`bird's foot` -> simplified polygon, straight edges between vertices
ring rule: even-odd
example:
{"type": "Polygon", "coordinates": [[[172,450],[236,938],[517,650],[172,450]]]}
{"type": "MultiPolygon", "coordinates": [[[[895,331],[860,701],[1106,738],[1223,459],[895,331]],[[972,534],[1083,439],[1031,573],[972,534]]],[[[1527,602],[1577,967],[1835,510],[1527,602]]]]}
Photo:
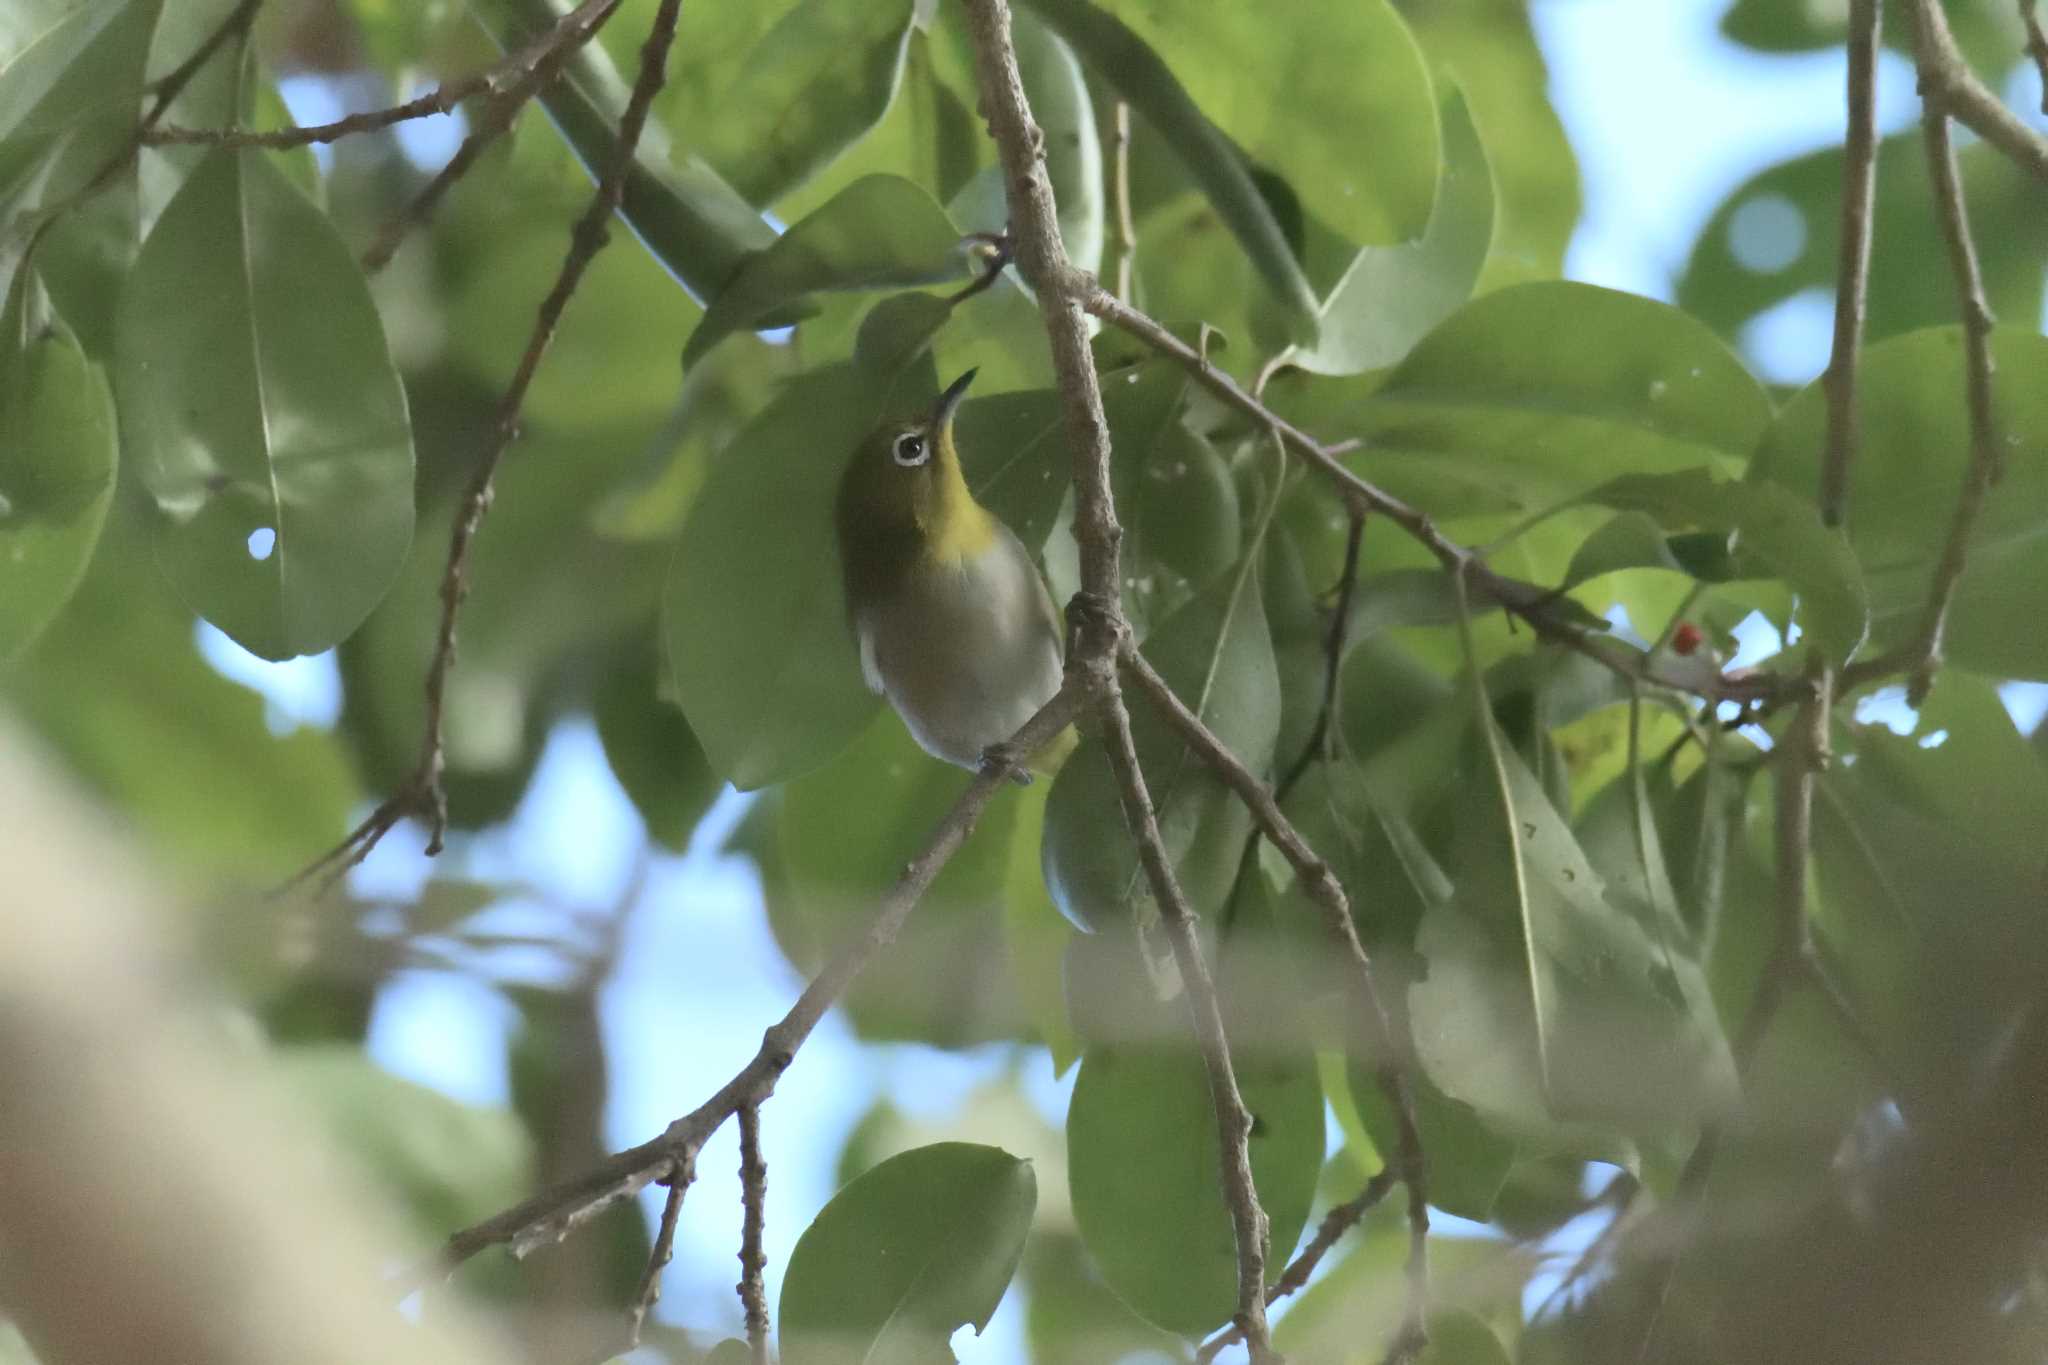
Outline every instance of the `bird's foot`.
{"type": "Polygon", "coordinates": [[[981,771],[997,775],[1006,774],[1018,785],[1027,786],[1033,782],[1033,775],[1027,766],[1025,758],[1009,742],[1000,742],[984,748],[980,760],[981,771]]]}

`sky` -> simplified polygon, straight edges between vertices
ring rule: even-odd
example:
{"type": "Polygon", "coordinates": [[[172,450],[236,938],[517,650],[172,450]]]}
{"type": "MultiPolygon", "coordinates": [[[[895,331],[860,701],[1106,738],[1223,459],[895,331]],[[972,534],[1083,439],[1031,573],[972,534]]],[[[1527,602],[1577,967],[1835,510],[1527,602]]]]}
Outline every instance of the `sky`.
{"type": "MultiPolygon", "coordinates": [[[[1693,235],[1728,191],[1762,167],[1839,140],[1845,64],[1841,53],[1763,57],[1729,45],[1715,30],[1723,0],[1538,0],[1532,10],[1551,69],[1551,91],[1583,169],[1585,212],[1566,259],[1570,277],[1668,300],[1693,235]]],[[[615,1148],[641,1141],[702,1100],[751,1057],[763,1029],[783,1012],[803,984],[769,939],[752,866],[716,851],[746,800],[728,791],[683,857],[654,856],[629,919],[619,969],[601,992],[601,1012],[614,1075],[606,1131],[615,1148]]],[[[844,1136],[878,1097],[937,1122],[1012,1062],[1004,1048],[960,1055],[913,1047],[863,1048],[832,1015],[809,1041],[763,1114],[764,1152],[771,1174],[766,1243],[771,1304],[798,1234],[833,1191],[832,1173],[844,1136]]],[[[639,818],[608,770],[592,725],[571,719],[553,733],[529,793],[510,825],[464,852],[466,872],[530,884],[536,897],[492,912],[502,928],[547,927],[567,908],[598,913],[617,906],[647,851],[639,818]]],[[[474,1104],[504,1104],[512,1008],[487,987],[455,974],[418,972],[395,979],[378,1000],[368,1046],[388,1070],[474,1104]]],[[[696,1330],[737,1332],[739,1310],[731,1292],[739,1234],[738,1153],[729,1127],[701,1158],[658,1312],[696,1330]]],[[[273,728],[335,723],[340,685],[331,656],[264,665],[203,626],[200,646],[217,668],[267,695],[273,728]]],[[[1804,297],[1779,308],[1742,338],[1744,351],[1763,376],[1785,384],[1809,380],[1825,363],[1830,301],[1804,297]]],[[[427,874],[416,834],[401,828],[356,874],[364,893],[405,891],[427,874]]],[[[955,1340],[963,1361],[1007,1365],[1022,1358],[1021,1311],[1013,1294],[984,1337],[955,1340]]],[[[1879,127],[1890,132],[1914,118],[1911,69],[1888,53],[1879,73],[1879,127]]],[[[1037,1108],[1057,1124],[1069,1090],[1033,1048],[1020,1074],[1037,1108]]],[[[1766,204],[1735,221],[1737,250],[1783,252],[1787,227],[1766,204]]],[[[438,119],[407,128],[421,159],[445,156],[454,125],[438,119]]],[[[287,93],[301,122],[333,117],[332,93],[303,83],[287,93]]],[[[2048,689],[2030,688],[2021,700],[2030,721],[2048,704],[2048,689]]],[[[508,966],[545,974],[540,961],[508,966]]]]}

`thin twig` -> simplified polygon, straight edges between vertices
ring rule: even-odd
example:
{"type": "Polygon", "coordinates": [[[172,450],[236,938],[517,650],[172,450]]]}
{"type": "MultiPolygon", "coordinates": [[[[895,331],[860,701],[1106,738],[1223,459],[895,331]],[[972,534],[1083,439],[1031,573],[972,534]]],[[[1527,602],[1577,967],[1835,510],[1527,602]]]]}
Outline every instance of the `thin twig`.
{"type": "Polygon", "coordinates": [[[1131,204],[1129,174],[1131,135],[1131,116],[1129,104],[1119,98],[1114,107],[1113,199],[1115,214],[1115,241],[1117,248],[1117,297],[1128,304],[1132,299],[1136,239],[1131,204]]]}
{"type": "Polygon", "coordinates": [[[247,33],[264,0],[241,0],[236,6],[184,61],[156,82],[154,101],[139,123],[133,143],[120,157],[117,164],[124,163],[143,143],[146,137],[196,74],[207,65],[225,44],[247,33]]]}
{"type": "MultiPolygon", "coordinates": [[[[929,886],[971,832],[986,804],[1010,782],[1010,769],[992,765],[977,773],[880,901],[865,930],[843,944],[780,1020],[766,1030],[756,1055],[699,1108],[671,1123],[659,1137],[616,1154],[585,1174],[543,1190],[509,1209],[450,1235],[434,1262],[405,1281],[407,1288],[424,1275],[447,1272],[488,1247],[506,1245],[518,1256],[562,1239],[617,1200],[631,1196],[678,1163],[693,1162],[711,1136],[742,1107],[765,1102],[807,1038],[853,980],[892,941],[929,886]]],[[[1060,732],[1089,699],[1086,674],[1069,671],[1066,686],[1010,740],[1009,752],[1033,754],[1060,732]]]]}
{"type": "Polygon", "coordinates": [[[1345,892],[1327,863],[1310,847],[1281,810],[1275,797],[1181,699],[1134,646],[1126,645],[1122,663],[1137,686],[1183,736],[1198,756],[1231,788],[1250,811],[1259,828],[1288,861],[1305,891],[1321,912],[1325,930],[1347,962],[1359,1006],[1360,1042],[1374,1060],[1375,1079],[1397,1117],[1399,1140],[1396,1163],[1407,1190],[1411,1236],[1409,1268],[1410,1292],[1397,1354],[1417,1349],[1424,1343],[1423,1327],[1427,1301],[1426,1239],[1429,1227],[1424,1156],[1404,1065],[1405,1050],[1398,1047],[1368,956],[1357,933],[1345,892]]]}
{"type": "Polygon", "coordinates": [[[740,1258],[742,1274],[736,1288],[742,1303],[748,1342],[753,1365],[769,1365],[768,1316],[764,1278],[765,1262],[763,1243],[767,1170],[760,1151],[759,1106],[750,1104],[741,1106],[737,1114],[741,1159],[743,1225],[740,1258]]]}
{"type": "Polygon", "coordinates": [[[450,113],[459,103],[482,94],[496,98],[510,94],[548,59],[580,46],[617,8],[621,0],[588,0],[561,17],[546,33],[486,69],[455,78],[415,98],[390,107],[359,112],[325,124],[265,131],[234,128],[144,127],[141,140],[146,145],[188,144],[279,149],[334,142],[348,136],[379,130],[401,122],[450,113]]]}
{"type": "Polygon", "coordinates": [[[2025,51],[2035,65],[2042,85],[2041,112],[2048,116],[2048,30],[2045,30],[2036,10],[2036,0],[2019,0],[2019,11],[2026,35],[2025,51]]]}
{"type": "Polygon", "coordinates": [[[1989,345],[1994,321],[1987,302],[1972,240],[1949,125],[1953,99],[1933,77],[1939,44],[1934,31],[1942,20],[1917,10],[1916,44],[1921,74],[1923,136],[1938,214],[1953,276],[1963,331],[1971,456],[1910,654],[1908,700],[1915,707],[1924,700],[1940,664],[1948,613],[1967,562],[1970,541],[1987,491],[2002,477],[2003,460],[1993,395],[1994,363],[1989,345]]]}
{"type": "Polygon", "coordinates": [[[1363,535],[1369,510],[1363,502],[1354,500],[1348,508],[1348,526],[1343,564],[1336,592],[1336,605],[1325,636],[1325,664],[1322,693],[1315,721],[1302,749],[1275,786],[1274,801],[1284,803],[1292,789],[1317,759],[1328,756],[1333,729],[1332,722],[1344,656],[1348,647],[1349,625],[1359,574],[1363,535]]]}
{"type": "Polygon", "coordinates": [[[1222,1182],[1234,1229],[1238,1283],[1237,1308],[1233,1318],[1256,1363],[1275,1360],[1264,1309],[1264,1267],[1270,1227],[1256,1196],[1248,1145],[1253,1117],[1244,1103],[1235,1078],[1216,988],[1202,953],[1194,916],[1168,859],[1132,737],[1129,714],[1122,697],[1113,691],[1104,701],[1104,732],[1110,760],[1121,790],[1127,826],[1134,839],[1180,971],[1199,1049],[1205,1064],[1221,1147],[1222,1182]]]}
{"type": "Polygon", "coordinates": [[[1849,472],[1860,442],[1856,388],[1867,298],[1876,165],[1875,89],[1874,71],[1882,21],[1879,0],[1852,0],[1848,46],[1848,124],[1845,144],[1833,342],[1829,365],[1823,379],[1829,409],[1819,497],[1821,520],[1832,527],[1843,523],[1847,500],[1849,472]]]}
{"type": "Polygon", "coordinates": [[[454,184],[464,176],[492,143],[509,129],[519,111],[542,89],[552,82],[575,52],[588,42],[617,10],[622,0],[589,0],[564,17],[548,35],[522,51],[529,55],[541,48],[519,79],[485,102],[455,154],[406,205],[390,217],[360,259],[365,272],[374,274],[388,264],[411,229],[427,221],[454,184]]]}
{"type": "Polygon", "coordinates": [[[1956,43],[1939,0],[1912,0],[1916,27],[1916,57],[1923,99],[1932,94],[1956,118],[2023,168],[2048,183],[2048,138],[2025,123],[1972,71],[1956,43]]]}
{"type": "MultiPolygon", "coordinates": [[[[1315,1235],[1268,1289],[1266,1299],[1269,1306],[1304,1287],[1318,1265],[1350,1229],[1385,1198],[1396,1182],[1396,1170],[1390,1165],[1384,1167],[1371,1178],[1358,1196],[1329,1210],[1319,1224],[1315,1235]]],[[[1194,1356],[1195,1365],[1208,1365],[1223,1349],[1243,1339],[1234,1325],[1202,1344],[1194,1356]]]]}
{"type": "Polygon", "coordinates": [[[665,80],[667,57],[675,32],[681,0],[662,0],[641,51],[640,69],[623,114],[614,155],[575,226],[557,278],[541,304],[527,346],[494,414],[486,445],[458,507],[439,593],[441,609],[435,644],[425,678],[425,715],[419,762],[405,783],[342,843],[288,881],[279,891],[289,890],[318,874],[323,892],[367,855],[399,821],[413,815],[426,821],[426,853],[431,857],[442,851],[446,830],[444,715],[447,676],[455,660],[458,614],[468,591],[469,556],[477,532],[491,505],[496,470],[519,429],[518,419],[526,393],[552,341],[561,316],[593,258],[609,239],[609,222],[620,201],[625,180],[654,99],[665,80]]]}
{"type": "Polygon", "coordinates": [[[1260,425],[1277,433],[1284,443],[1330,479],[1347,499],[1356,498],[1391,521],[1430,551],[1447,568],[1460,573],[1477,594],[1529,623],[1538,634],[1583,654],[1622,676],[1713,701],[1733,701],[1744,704],[1777,700],[1789,690],[1785,680],[1769,672],[1717,676],[1710,682],[1673,666],[1675,661],[1643,656],[1599,632],[1585,628],[1556,611],[1557,594],[1500,576],[1469,548],[1452,541],[1438,529],[1432,517],[1382,489],[1343,465],[1333,447],[1323,444],[1280,416],[1156,321],[1096,285],[1081,297],[1086,310],[1182,365],[1204,388],[1260,425]]]}
{"type": "Polygon", "coordinates": [[[668,1191],[656,1238],[643,1272],[629,1318],[628,1350],[638,1346],[646,1319],[659,1298],[662,1273],[672,1259],[674,1239],[685,1194],[693,1176],[688,1163],[678,1163],[667,1175],[668,1191]]]}

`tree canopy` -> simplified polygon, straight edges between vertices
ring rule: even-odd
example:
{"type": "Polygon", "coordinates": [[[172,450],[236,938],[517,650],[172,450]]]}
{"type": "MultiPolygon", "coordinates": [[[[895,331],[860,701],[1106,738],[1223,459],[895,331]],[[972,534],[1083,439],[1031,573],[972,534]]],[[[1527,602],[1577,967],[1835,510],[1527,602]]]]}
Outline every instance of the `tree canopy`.
{"type": "MultiPolygon", "coordinates": [[[[13,0],[0,27],[0,742],[48,754],[146,859],[207,1006],[252,1022],[272,1082],[404,1213],[382,1254],[421,1257],[359,1358],[388,1359],[402,1295],[513,1327],[534,1360],[936,1361],[1019,1292],[1030,1359],[1525,1361],[2037,1361],[2048,1342],[2048,728],[2022,728],[2015,685],[2048,683],[2048,134],[2000,95],[2048,64],[2033,0],[1736,0],[1721,31],[1756,53],[1848,52],[1839,144],[1768,167],[1731,192],[1698,234],[1669,303],[1563,278],[1580,183],[1528,8],[1514,0],[1168,5],[1156,0],[468,0],[13,0]],[[657,848],[684,851],[722,791],[751,793],[724,846],[755,864],[774,941],[807,983],[746,1064],[669,1125],[608,1153],[599,992],[629,947],[618,922],[526,935],[497,913],[528,895],[474,859],[528,793],[550,734],[585,716],[657,848]],[[1011,751],[1077,725],[1082,743],[1053,778],[1019,785],[1001,753],[973,774],[931,760],[861,676],[832,521],[839,471],[878,420],[974,369],[956,432],[968,487],[1039,562],[1067,620],[1066,682],[1011,751]],[[830,1010],[863,1040],[1042,1053],[1072,1083],[1062,1134],[1002,1088],[940,1132],[876,1111],[767,1295],[760,1213],[776,1085],[830,1010]],[[474,974],[516,1009],[509,1109],[464,1105],[379,1071],[362,1051],[378,992],[420,966],[474,974]],[[723,1317],[653,1312],[705,1144],[737,1129],[745,1207],[738,1302],[723,1317]],[[285,730],[195,650],[195,629],[260,659],[331,658],[341,694],[333,723],[285,730]],[[1826,372],[1798,388],[1768,383],[1739,343],[1760,317],[1818,291],[1833,312],[1826,372]],[[1917,77],[1917,125],[1880,135],[1873,74],[1890,51],[1917,77]],[[355,872],[388,839],[440,856],[394,887],[355,872]],[[543,952],[539,977],[497,965],[505,949],[543,952]]],[[[10,1274],[12,1203],[0,1173],[0,1359],[95,1359],[63,1275],[10,1274]]],[[[75,887],[21,886],[14,933],[106,901],[86,868],[75,887]]],[[[55,1029],[28,970],[0,974],[0,1015],[55,1029]]]]}

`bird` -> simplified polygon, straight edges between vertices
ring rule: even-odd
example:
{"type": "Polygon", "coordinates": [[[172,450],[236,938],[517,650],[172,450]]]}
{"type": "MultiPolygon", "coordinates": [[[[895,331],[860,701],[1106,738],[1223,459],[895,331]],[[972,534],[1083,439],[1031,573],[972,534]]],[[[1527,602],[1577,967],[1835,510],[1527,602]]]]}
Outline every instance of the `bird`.
{"type": "Polygon", "coordinates": [[[1060,689],[1065,640],[1061,619],[1036,562],[1012,530],[976,500],[965,481],[952,421],[978,371],[970,369],[948,386],[928,408],[886,417],[861,441],[841,475],[834,511],[848,618],[867,686],[888,700],[918,744],[934,758],[972,770],[999,763],[1022,784],[1031,781],[1027,767],[1051,774],[1076,742],[1071,725],[1036,754],[1012,756],[1003,746],[1060,689]]]}

